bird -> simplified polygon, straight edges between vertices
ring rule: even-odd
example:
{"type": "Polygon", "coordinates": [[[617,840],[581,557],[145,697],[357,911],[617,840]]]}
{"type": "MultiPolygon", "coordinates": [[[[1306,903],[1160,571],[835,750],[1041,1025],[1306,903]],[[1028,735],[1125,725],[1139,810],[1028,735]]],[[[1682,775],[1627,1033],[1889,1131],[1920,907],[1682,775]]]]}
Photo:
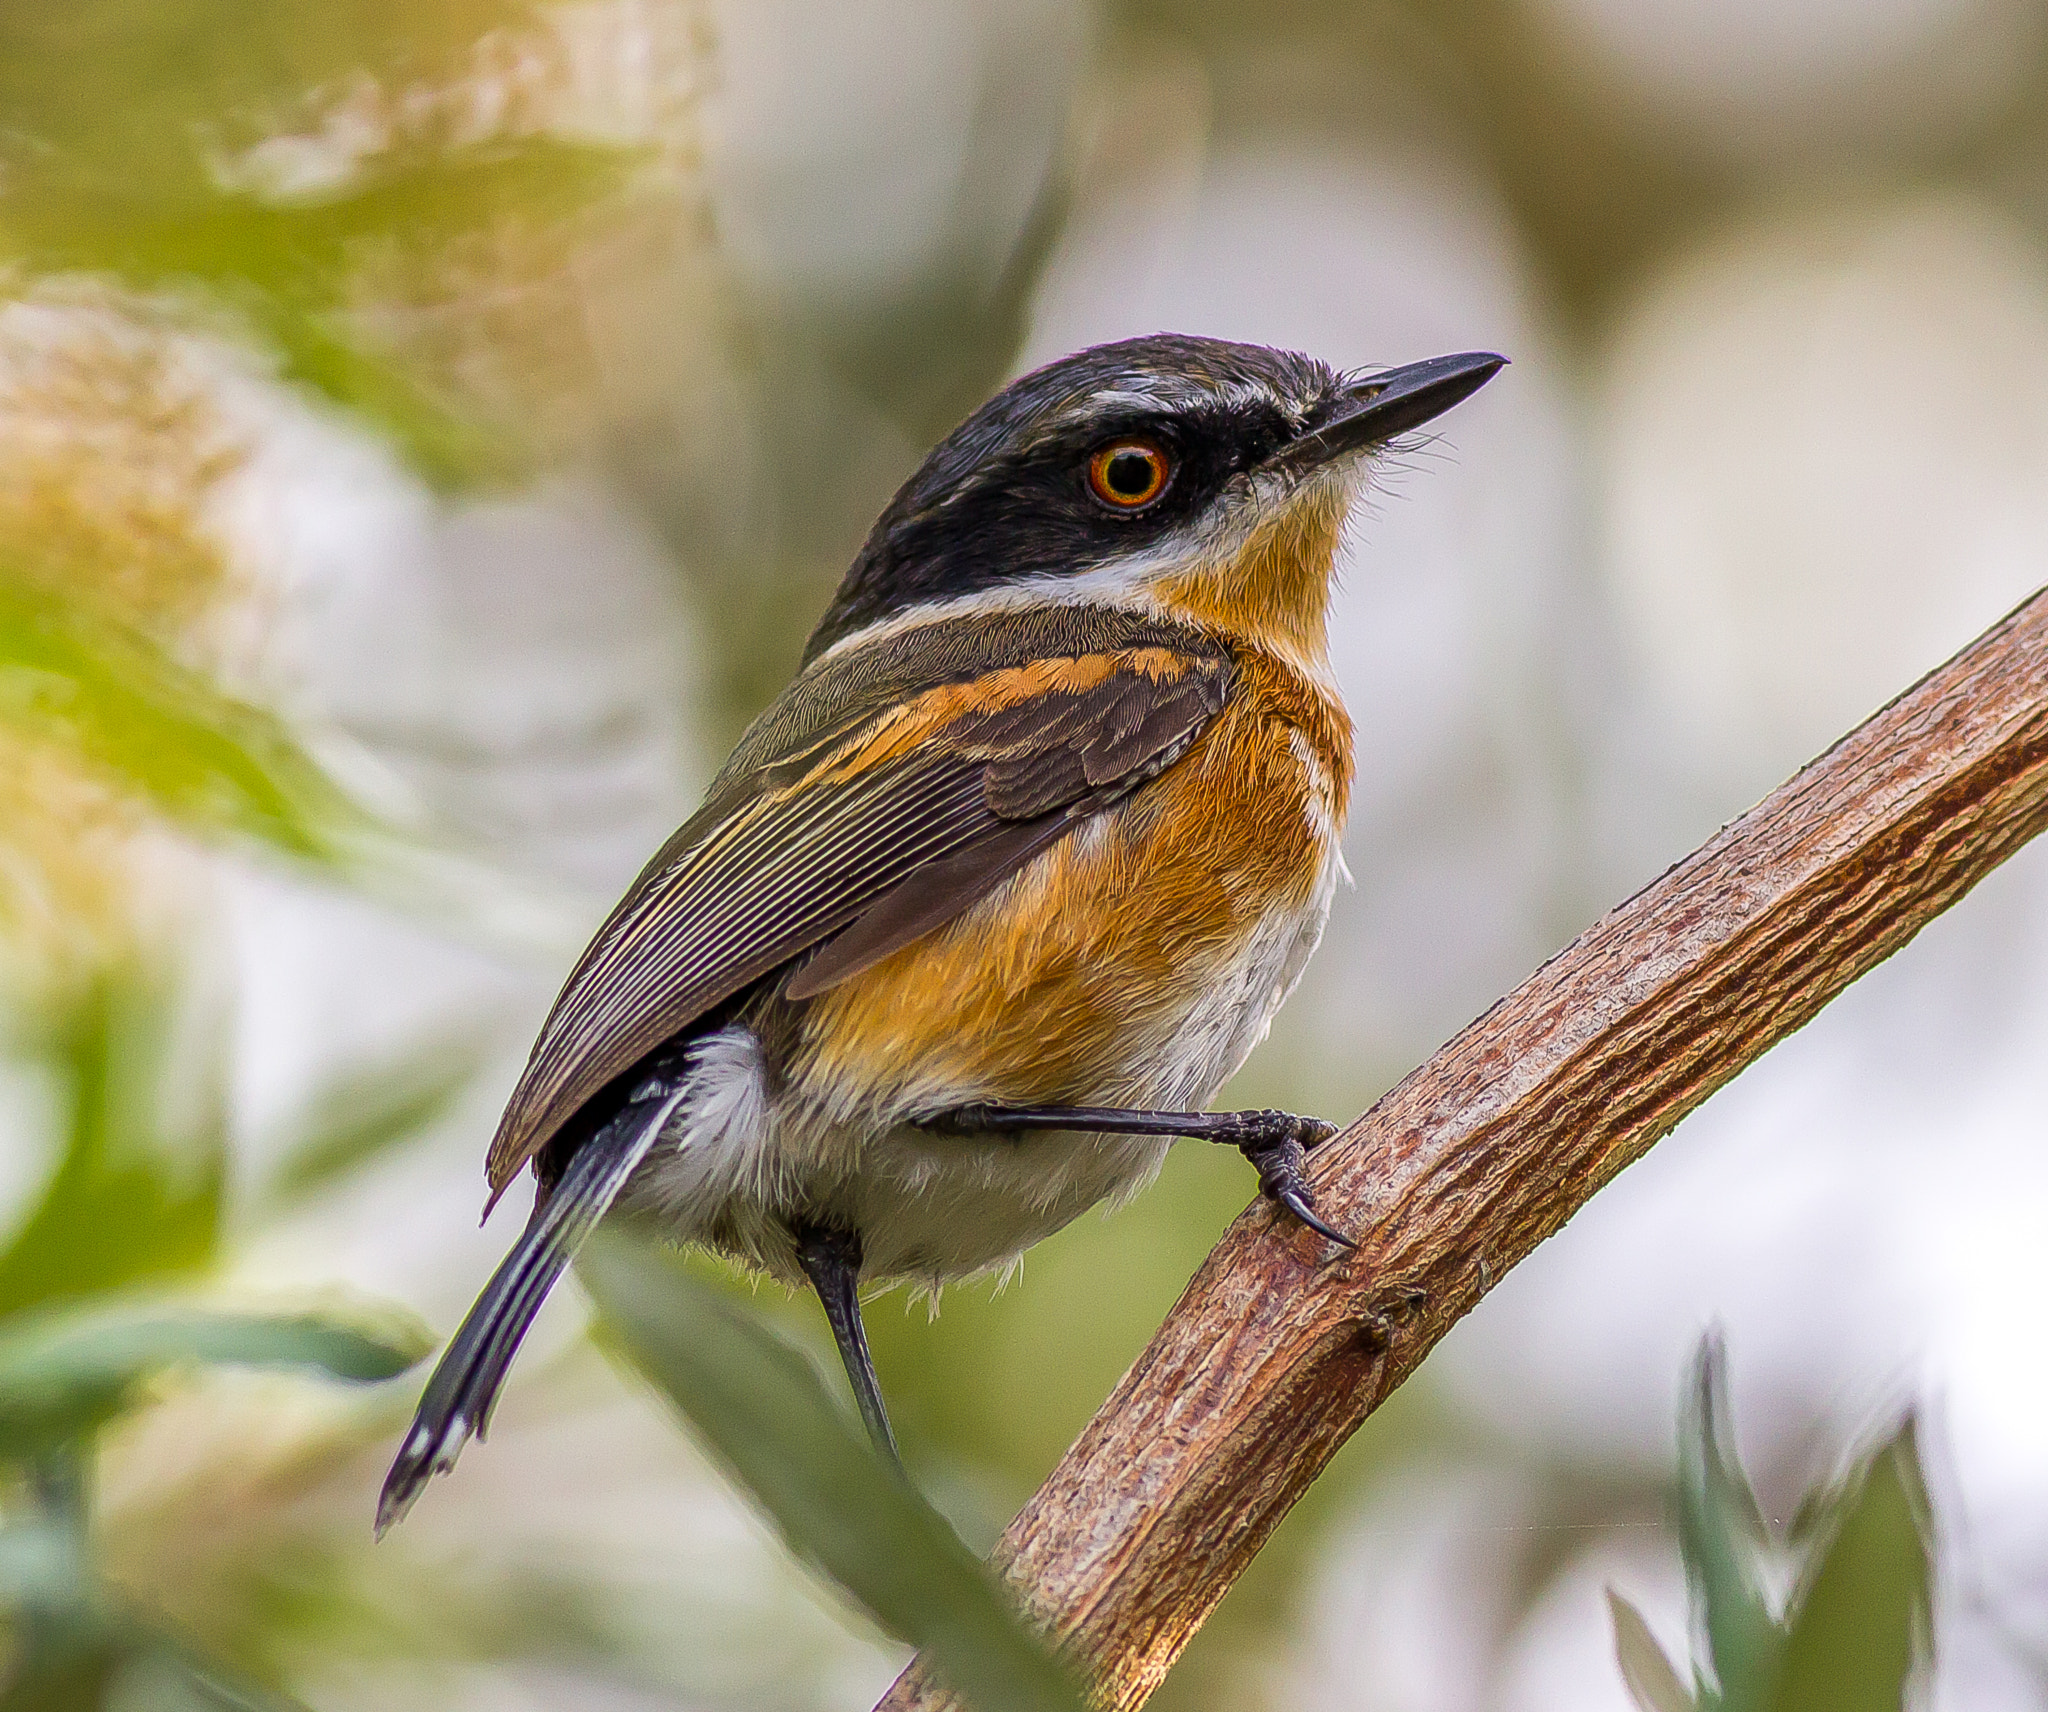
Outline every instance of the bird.
{"type": "Polygon", "coordinates": [[[615,1213],[817,1293],[868,1435],[891,1458],[896,1447],[861,1323],[861,1286],[903,1278],[933,1287],[1004,1266],[1089,1207],[1137,1192],[1177,1137],[1231,1144],[1256,1167],[1262,1193],[1327,1240],[1350,1242],[1316,1213],[1304,1159],[1334,1126],[1285,1112],[1205,1110],[1268,1027],[1320,939],[1340,874],[1354,735],[1327,656],[1327,608],[1347,522],[1388,445],[1476,392],[1507,360],[1477,351],[1362,372],[1264,346],[1165,332],[1096,346],[1041,366],[996,393],[934,448],[876,521],[807,644],[792,682],[744,733],[697,810],[655,854],[589,942],[546,1019],[488,1149],[486,1214],[523,1169],[537,1180],[531,1219],[438,1360],[380,1495],[379,1534],[481,1433],[533,1316],[598,1222],[615,1213]]]}

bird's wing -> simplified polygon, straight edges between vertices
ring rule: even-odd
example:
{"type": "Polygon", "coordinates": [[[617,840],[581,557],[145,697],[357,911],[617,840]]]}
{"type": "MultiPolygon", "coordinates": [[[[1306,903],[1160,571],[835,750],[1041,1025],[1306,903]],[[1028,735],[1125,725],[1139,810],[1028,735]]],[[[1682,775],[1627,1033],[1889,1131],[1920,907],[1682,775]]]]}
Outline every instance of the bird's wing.
{"type": "Polygon", "coordinates": [[[792,998],[819,992],[959,914],[1059,836],[1171,765],[1224,705],[1235,677],[1228,654],[1185,632],[1176,647],[1154,642],[1028,660],[912,690],[823,736],[809,720],[716,784],[708,804],[668,843],[599,931],[556,1002],[503,1117],[486,1165],[494,1196],[605,1085],[722,1001],[837,934],[791,984],[792,998]]]}

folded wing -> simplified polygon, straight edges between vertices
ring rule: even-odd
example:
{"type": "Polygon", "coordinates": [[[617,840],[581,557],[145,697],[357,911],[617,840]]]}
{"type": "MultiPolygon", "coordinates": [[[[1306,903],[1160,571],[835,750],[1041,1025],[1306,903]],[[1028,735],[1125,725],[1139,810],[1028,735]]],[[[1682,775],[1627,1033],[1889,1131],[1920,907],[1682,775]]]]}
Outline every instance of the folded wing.
{"type": "Polygon", "coordinates": [[[596,935],[551,1011],[493,1142],[487,1168],[494,1195],[604,1086],[725,999],[820,945],[786,990],[793,999],[820,992],[960,914],[1048,845],[1171,766],[1224,706],[1235,678],[1228,656],[1190,636],[1178,647],[1151,645],[1027,661],[910,693],[823,743],[814,736],[752,759],[746,777],[724,779],[708,805],[670,841],[596,935]]]}

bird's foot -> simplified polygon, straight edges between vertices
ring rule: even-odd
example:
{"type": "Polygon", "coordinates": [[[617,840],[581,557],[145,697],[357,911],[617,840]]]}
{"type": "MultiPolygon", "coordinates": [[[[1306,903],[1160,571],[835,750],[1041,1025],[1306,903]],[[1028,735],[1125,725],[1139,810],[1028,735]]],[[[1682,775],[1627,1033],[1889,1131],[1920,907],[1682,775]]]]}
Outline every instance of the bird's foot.
{"type": "Polygon", "coordinates": [[[1219,1128],[1213,1139],[1237,1147],[1258,1172],[1261,1193],[1306,1226],[1346,1248],[1356,1248],[1356,1240],[1331,1226],[1314,1211],[1314,1196],[1305,1176],[1306,1151],[1338,1134],[1336,1125],[1272,1109],[1218,1114],[1219,1128]]]}

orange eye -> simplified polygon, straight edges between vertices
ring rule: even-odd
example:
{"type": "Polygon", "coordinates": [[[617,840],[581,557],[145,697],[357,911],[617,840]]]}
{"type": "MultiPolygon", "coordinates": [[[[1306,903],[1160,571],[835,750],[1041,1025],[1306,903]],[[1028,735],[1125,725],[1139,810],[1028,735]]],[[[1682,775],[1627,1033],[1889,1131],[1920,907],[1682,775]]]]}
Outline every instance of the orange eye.
{"type": "Polygon", "coordinates": [[[1117,510],[1132,511],[1148,506],[1163,493],[1171,473],[1167,456],[1156,444],[1142,439],[1115,440],[1094,453],[1088,465],[1089,486],[1097,499],[1117,510]]]}

